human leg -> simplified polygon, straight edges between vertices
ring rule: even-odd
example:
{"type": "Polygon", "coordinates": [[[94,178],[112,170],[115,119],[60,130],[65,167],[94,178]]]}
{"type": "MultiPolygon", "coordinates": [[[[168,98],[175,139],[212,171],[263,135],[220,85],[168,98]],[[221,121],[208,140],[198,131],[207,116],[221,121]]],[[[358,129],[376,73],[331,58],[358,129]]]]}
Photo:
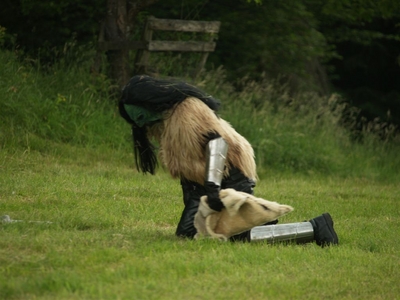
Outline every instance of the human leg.
{"type": "MultiPolygon", "coordinates": [[[[288,242],[303,243],[314,242],[323,247],[329,245],[333,245],[338,244],[338,238],[333,226],[333,221],[329,213],[325,213],[306,222],[282,224],[277,225],[277,220],[264,225],[255,227],[250,230],[231,237],[230,241],[249,241],[253,242],[260,241],[266,241],[270,243],[281,242],[288,242]]],[[[193,238],[197,232],[194,226],[194,217],[197,212],[201,195],[205,195],[205,191],[204,187],[196,183],[187,181],[181,181],[185,206],[175,234],[182,237],[193,238]]],[[[222,189],[230,188],[252,194],[255,183],[247,178],[237,170],[233,170],[230,177],[222,182],[222,189]]]]}
{"type": "Polygon", "coordinates": [[[194,182],[183,180],[181,182],[184,204],[185,206],[176,230],[176,235],[180,237],[193,238],[197,232],[196,228],[194,226],[194,217],[197,212],[200,200],[200,197],[206,194],[204,187],[194,182]]]}
{"type": "MultiPolygon", "coordinates": [[[[250,230],[234,236],[229,239],[232,241],[252,241],[265,240],[272,243],[282,241],[292,241],[298,243],[316,242],[320,246],[324,247],[325,246],[338,244],[338,238],[334,228],[334,224],[331,216],[328,212],[306,222],[283,224],[277,225],[278,220],[273,221],[263,225],[264,226],[258,226],[250,230]]],[[[252,194],[255,183],[251,180],[247,178],[237,169],[233,169],[230,173],[230,177],[222,182],[222,189],[230,188],[252,194]]]]}
{"type": "Polygon", "coordinates": [[[268,226],[258,226],[251,229],[247,239],[252,242],[261,241],[265,241],[270,243],[281,242],[294,242],[299,244],[313,242],[315,241],[321,247],[338,244],[339,242],[337,235],[334,229],[334,223],[330,214],[329,213],[325,213],[315,218],[304,222],[283,224],[268,226]]]}

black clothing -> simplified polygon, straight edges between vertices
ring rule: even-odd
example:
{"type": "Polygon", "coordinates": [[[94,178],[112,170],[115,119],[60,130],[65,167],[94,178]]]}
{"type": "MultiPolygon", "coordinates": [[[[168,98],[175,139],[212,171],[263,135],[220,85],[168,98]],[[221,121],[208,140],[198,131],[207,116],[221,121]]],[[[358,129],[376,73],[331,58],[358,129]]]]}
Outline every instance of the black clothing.
{"type": "MultiPolygon", "coordinates": [[[[193,238],[197,231],[194,225],[194,217],[197,212],[201,196],[207,195],[205,187],[195,182],[185,180],[181,180],[182,189],[185,208],[184,209],[176,230],[176,235],[182,237],[193,238]]],[[[221,189],[232,188],[238,191],[247,192],[245,193],[253,194],[253,188],[256,186],[254,181],[244,176],[239,170],[235,168],[230,171],[229,177],[223,179],[221,185],[221,189]]]]}

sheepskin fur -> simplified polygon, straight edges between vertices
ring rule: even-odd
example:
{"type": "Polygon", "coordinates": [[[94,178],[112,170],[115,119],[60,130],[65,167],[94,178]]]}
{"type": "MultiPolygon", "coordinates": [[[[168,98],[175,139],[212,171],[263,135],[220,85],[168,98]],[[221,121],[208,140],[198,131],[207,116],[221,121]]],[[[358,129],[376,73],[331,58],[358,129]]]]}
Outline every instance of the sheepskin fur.
{"type": "Polygon", "coordinates": [[[246,231],[256,226],[259,226],[274,220],[294,210],[292,207],[287,205],[283,205],[256,197],[252,195],[232,189],[222,189],[219,196],[225,207],[219,212],[212,210],[207,203],[207,196],[202,195],[198,211],[195,216],[194,225],[197,230],[196,238],[203,236],[215,238],[226,241],[232,236],[246,231]]]}
{"type": "Polygon", "coordinates": [[[220,118],[199,99],[192,97],[188,97],[183,102],[178,104],[164,114],[163,119],[163,123],[154,125],[149,131],[150,136],[159,142],[159,157],[161,162],[169,171],[173,178],[182,178],[202,184],[204,184],[206,169],[205,147],[208,141],[206,136],[211,132],[216,132],[220,134],[228,144],[228,149],[225,174],[227,176],[231,167],[235,166],[247,177],[256,182],[257,176],[253,150],[250,144],[245,138],[235,131],[229,123],[220,118]]]}

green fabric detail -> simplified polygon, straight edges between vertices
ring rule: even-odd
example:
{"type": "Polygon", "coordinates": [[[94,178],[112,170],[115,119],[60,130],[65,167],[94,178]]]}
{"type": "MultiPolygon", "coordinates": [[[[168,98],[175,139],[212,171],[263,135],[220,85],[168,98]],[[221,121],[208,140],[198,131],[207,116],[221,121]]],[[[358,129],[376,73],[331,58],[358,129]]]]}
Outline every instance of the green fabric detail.
{"type": "Polygon", "coordinates": [[[139,106],[123,104],[126,111],[129,116],[135,123],[138,127],[142,127],[147,124],[149,124],[153,122],[158,121],[162,119],[161,114],[162,113],[154,112],[150,111],[144,108],[139,106]]]}

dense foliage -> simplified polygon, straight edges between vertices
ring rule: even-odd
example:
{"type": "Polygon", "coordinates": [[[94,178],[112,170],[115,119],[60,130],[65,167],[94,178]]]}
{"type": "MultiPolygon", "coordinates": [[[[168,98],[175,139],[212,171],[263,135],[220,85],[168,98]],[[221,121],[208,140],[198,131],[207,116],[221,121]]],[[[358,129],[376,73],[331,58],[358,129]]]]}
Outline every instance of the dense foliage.
{"type": "MultiPolygon", "coordinates": [[[[400,66],[399,62],[400,30],[400,2],[393,0],[384,1],[362,0],[328,0],[264,1],[195,0],[178,2],[170,0],[164,0],[144,9],[138,14],[130,29],[134,35],[133,39],[138,39],[146,17],[150,14],[160,18],[171,18],[201,20],[220,20],[222,24],[216,51],[208,58],[208,69],[224,66],[229,81],[240,87],[241,78],[247,76],[255,80],[266,79],[288,82],[292,90],[313,90],[323,94],[328,94],[333,91],[341,93],[350,105],[358,107],[361,111],[357,126],[363,126],[361,120],[364,116],[370,121],[377,117],[383,122],[400,123],[400,66]]],[[[97,37],[101,23],[106,14],[106,0],[79,1],[75,0],[67,0],[62,2],[25,0],[9,1],[0,12],[0,25],[5,35],[0,39],[1,45],[21,50],[27,55],[35,57],[39,54],[44,62],[60,58],[64,46],[68,43],[88,44],[93,42],[97,37]]],[[[173,60],[174,65],[180,64],[178,60],[173,60]]],[[[135,3],[144,1],[131,1],[135,3]]]]}
{"type": "Polygon", "coordinates": [[[209,63],[218,66],[222,65],[227,69],[230,82],[247,75],[255,79],[265,78],[285,80],[295,89],[317,90],[321,93],[340,92],[350,104],[360,108],[363,116],[371,120],[378,116],[382,120],[400,124],[400,54],[398,50],[400,45],[400,4],[396,1],[351,1],[347,0],[335,1],[306,0],[300,1],[262,1],[261,5],[254,2],[221,0],[208,2],[200,1],[182,2],[181,6],[174,6],[172,1],[167,0],[149,9],[149,13],[159,17],[172,18],[196,18],[207,20],[220,20],[222,24],[216,51],[210,58],[209,63]]]}

